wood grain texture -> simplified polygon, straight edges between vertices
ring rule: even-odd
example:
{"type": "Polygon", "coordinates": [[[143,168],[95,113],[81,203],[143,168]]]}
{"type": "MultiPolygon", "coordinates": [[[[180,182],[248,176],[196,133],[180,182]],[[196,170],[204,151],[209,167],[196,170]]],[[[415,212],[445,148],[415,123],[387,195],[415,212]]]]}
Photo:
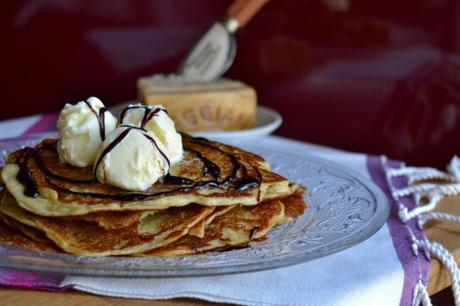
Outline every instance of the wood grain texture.
{"type": "Polygon", "coordinates": [[[226,13],[236,19],[241,27],[245,26],[253,17],[269,0],[235,0],[226,13]]]}
{"type": "Polygon", "coordinates": [[[0,304],[6,306],[22,306],[26,305],[41,306],[59,306],[63,305],[68,306],[78,306],[82,305],[89,306],[161,306],[202,306],[213,305],[211,306],[228,305],[224,304],[210,303],[205,301],[190,299],[161,300],[157,301],[143,300],[129,299],[106,297],[83,293],[81,292],[71,291],[60,293],[56,293],[28,290],[4,289],[0,289],[0,304]]]}
{"type": "MultiPolygon", "coordinates": [[[[452,223],[436,221],[431,222],[426,224],[425,229],[428,240],[440,243],[450,251],[454,256],[457,262],[460,263],[460,225],[452,223]]],[[[439,260],[432,258],[431,260],[429,278],[428,290],[430,295],[438,292],[451,285],[449,274],[445,268],[441,264],[439,260]]],[[[446,199],[441,202],[436,210],[450,213],[456,215],[460,215],[460,196],[446,198],[446,199]]]]}

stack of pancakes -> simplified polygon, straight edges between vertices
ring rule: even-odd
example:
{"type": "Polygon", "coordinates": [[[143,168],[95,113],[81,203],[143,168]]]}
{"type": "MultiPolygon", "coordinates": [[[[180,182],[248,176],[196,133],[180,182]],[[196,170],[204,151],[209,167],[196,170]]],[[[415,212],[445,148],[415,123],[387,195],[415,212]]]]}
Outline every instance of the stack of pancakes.
{"type": "Polygon", "coordinates": [[[42,251],[62,251],[74,254],[98,256],[117,255],[158,256],[188,255],[206,251],[248,246],[249,242],[263,239],[275,225],[287,223],[302,214],[306,206],[303,200],[304,187],[288,181],[279,175],[271,172],[268,163],[259,156],[234,147],[200,138],[195,138],[183,134],[184,158],[172,167],[161,183],[157,182],[144,192],[131,192],[100,183],[94,177],[92,167],[78,168],[60,161],[56,148],[57,139],[46,139],[33,148],[27,147],[13,152],[7,157],[5,166],[2,171],[2,178],[5,186],[1,199],[0,242],[19,245],[42,251]]]}

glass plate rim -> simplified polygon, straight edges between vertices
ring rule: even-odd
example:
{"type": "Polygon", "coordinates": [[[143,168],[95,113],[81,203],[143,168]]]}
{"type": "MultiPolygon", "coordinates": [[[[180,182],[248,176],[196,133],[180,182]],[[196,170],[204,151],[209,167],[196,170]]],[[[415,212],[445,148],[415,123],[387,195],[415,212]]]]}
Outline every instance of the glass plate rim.
{"type": "MultiPolygon", "coordinates": [[[[377,204],[376,212],[372,217],[373,221],[371,225],[361,231],[357,235],[338,241],[333,248],[319,248],[314,254],[306,253],[301,256],[293,256],[287,260],[283,258],[265,259],[257,264],[249,263],[218,267],[173,267],[167,267],[144,270],[137,268],[120,268],[115,270],[111,268],[91,268],[55,267],[45,264],[32,264],[25,267],[23,263],[16,263],[0,258],[0,267],[61,275],[73,275],[107,277],[127,277],[131,278],[142,277],[194,277],[253,272],[280,268],[303,263],[336,253],[354,246],[366,240],[375,234],[385,223],[390,213],[390,203],[381,189],[362,174],[350,168],[308,153],[301,153],[290,151],[284,151],[271,148],[269,150],[282,154],[292,155],[325,165],[337,172],[350,176],[361,184],[375,199],[377,204]]],[[[5,139],[0,139],[0,150],[10,142],[18,141],[39,140],[48,137],[57,137],[55,131],[5,139]]],[[[0,244],[0,255],[3,249],[21,249],[14,246],[0,244]]],[[[77,255],[67,254],[56,254],[61,257],[73,258],[77,255]]],[[[264,147],[256,144],[243,144],[246,146],[262,148],[264,147]]],[[[116,260],[123,260],[124,257],[104,257],[116,260]]],[[[50,254],[43,252],[36,252],[38,257],[41,254],[50,254]]],[[[92,258],[92,256],[77,256],[81,258],[92,258]]],[[[126,257],[132,261],[134,257],[126,257]]]]}

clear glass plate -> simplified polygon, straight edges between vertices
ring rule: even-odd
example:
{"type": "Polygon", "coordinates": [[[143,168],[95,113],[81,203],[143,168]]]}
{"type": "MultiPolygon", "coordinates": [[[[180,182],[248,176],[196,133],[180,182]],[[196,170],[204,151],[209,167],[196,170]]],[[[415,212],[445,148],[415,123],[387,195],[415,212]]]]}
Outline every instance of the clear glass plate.
{"type": "MultiPolygon", "coordinates": [[[[30,251],[17,247],[0,244],[0,267],[14,268],[52,273],[101,276],[140,277],[170,277],[208,275],[230,273],[237,273],[268,269],[301,263],[331,254],[350,247],[370,237],[385,223],[389,213],[389,205],[385,196],[372,182],[354,171],[333,163],[305,154],[294,154],[252,143],[243,148],[261,155],[269,161],[274,171],[309,188],[305,198],[309,206],[303,215],[290,224],[277,227],[269,233],[266,241],[252,243],[250,248],[221,252],[212,252],[199,255],[163,258],[147,257],[143,258],[129,257],[100,257],[80,256],[30,251]]],[[[15,149],[25,146],[32,146],[40,140],[56,134],[40,135],[0,141],[0,151],[3,156],[15,149]]]]}

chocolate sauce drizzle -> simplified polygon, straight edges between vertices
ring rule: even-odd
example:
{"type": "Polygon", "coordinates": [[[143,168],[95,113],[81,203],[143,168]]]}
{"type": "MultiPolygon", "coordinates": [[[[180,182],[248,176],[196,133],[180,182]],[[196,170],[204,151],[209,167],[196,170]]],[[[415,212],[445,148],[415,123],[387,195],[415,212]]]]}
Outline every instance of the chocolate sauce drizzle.
{"type": "Polygon", "coordinates": [[[84,101],[84,102],[91,111],[96,117],[98,121],[101,141],[104,141],[105,139],[105,114],[107,111],[108,110],[104,107],[103,107],[97,111],[96,111],[88,101],[84,101]]]}
{"type": "Polygon", "coordinates": [[[119,135],[104,149],[99,157],[96,162],[94,168],[94,175],[96,175],[96,172],[99,165],[103,158],[111,151],[127,136],[129,132],[133,129],[141,130],[142,131],[142,135],[150,141],[155,148],[156,148],[167,163],[168,165],[168,170],[170,167],[170,161],[166,154],[160,149],[157,143],[154,138],[147,134],[145,130],[143,128],[139,128],[134,126],[124,125],[119,126],[122,127],[126,127],[126,129],[119,135]]]}
{"type": "Polygon", "coordinates": [[[125,117],[128,111],[134,109],[144,109],[144,115],[139,128],[144,129],[147,122],[151,119],[161,111],[165,112],[167,114],[166,110],[162,108],[158,108],[146,105],[131,105],[122,110],[122,111],[119,115],[118,121],[122,126],[125,117]]]}
{"type": "Polygon", "coordinates": [[[196,150],[188,149],[189,152],[191,152],[203,162],[204,166],[204,172],[203,174],[207,176],[211,176],[217,178],[220,174],[220,168],[214,163],[208,159],[202,156],[202,154],[196,150]]]}
{"type": "MultiPolygon", "coordinates": [[[[120,127],[126,127],[128,131],[129,130],[134,129],[142,131],[143,136],[149,140],[155,148],[156,148],[167,163],[168,165],[168,169],[170,166],[170,161],[166,154],[160,149],[157,143],[154,138],[147,134],[147,132],[143,127],[139,127],[123,124],[124,125],[120,125],[120,127]]],[[[98,161],[105,155],[111,151],[115,146],[110,149],[109,151],[104,154],[101,154],[101,156],[98,161]]],[[[118,137],[117,139],[116,138],[114,142],[117,141],[118,137]]],[[[122,140],[121,138],[121,140],[117,142],[117,144],[122,140]]],[[[95,169],[97,168],[96,166],[95,169]]]]}
{"type": "Polygon", "coordinates": [[[96,162],[94,167],[94,171],[95,173],[100,163],[105,156],[106,155],[111,151],[127,136],[130,131],[130,129],[126,129],[126,130],[119,134],[117,138],[113,141],[104,149],[99,157],[96,162]]]}
{"type": "Polygon", "coordinates": [[[163,178],[163,183],[181,185],[187,184],[192,184],[195,182],[192,180],[187,178],[175,176],[168,174],[163,178]]]}
{"type": "Polygon", "coordinates": [[[159,152],[166,161],[168,165],[168,170],[171,166],[170,161],[166,154],[159,148],[157,142],[154,140],[155,139],[146,133],[143,133],[144,137],[146,137],[154,146],[159,152]]]}
{"type": "Polygon", "coordinates": [[[171,163],[168,157],[159,147],[155,139],[146,133],[145,126],[148,122],[150,120],[155,116],[161,111],[168,112],[164,109],[145,105],[130,105],[124,109],[119,115],[119,122],[121,127],[127,127],[131,129],[138,129],[144,131],[143,135],[149,140],[160,153],[161,155],[167,163],[170,169],[171,163]],[[125,117],[128,111],[134,109],[144,109],[144,114],[140,124],[140,127],[129,125],[123,123],[125,117]]]}
{"type": "Polygon", "coordinates": [[[23,192],[26,196],[35,198],[39,196],[38,189],[30,171],[27,166],[30,154],[33,154],[33,148],[25,148],[21,154],[16,162],[18,164],[19,168],[16,178],[21,184],[25,186],[25,188],[23,192]]]}
{"type": "MultiPolygon", "coordinates": [[[[67,189],[57,185],[50,180],[50,178],[78,183],[89,182],[81,180],[74,180],[62,177],[49,171],[37,156],[36,151],[42,149],[25,148],[16,161],[20,168],[17,177],[18,181],[25,186],[24,195],[31,197],[36,197],[39,195],[36,184],[30,171],[28,165],[28,160],[32,158],[43,173],[47,182],[57,190],[65,193],[98,198],[108,198],[121,201],[138,201],[154,197],[158,197],[176,192],[188,192],[209,187],[219,188],[228,187],[235,190],[245,190],[259,186],[261,182],[261,174],[257,171],[257,178],[248,175],[246,167],[239,162],[236,156],[221,149],[206,140],[196,138],[188,141],[196,145],[205,147],[209,149],[218,151],[229,158],[232,165],[232,172],[226,177],[220,177],[221,169],[214,163],[206,158],[199,152],[193,149],[185,147],[184,149],[194,155],[202,161],[203,165],[203,176],[209,176],[213,179],[202,181],[196,181],[186,178],[173,176],[168,174],[164,178],[163,183],[173,185],[183,185],[170,190],[152,193],[137,193],[103,194],[88,192],[78,192],[67,189]],[[237,177],[239,173],[241,177],[237,177]]],[[[101,159],[126,137],[132,128],[142,129],[135,127],[131,127],[124,131],[108,146],[104,150],[96,164],[95,169],[97,169],[101,159]]],[[[261,195],[259,190],[258,197],[261,195]]]]}
{"type": "Polygon", "coordinates": [[[33,154],[33,158],[36,163],[39,167],[41,171],[46,175],[44,176],[50,177],[54,179],[69,182],[75,184],[82,184],[93,183],[97,181],[95,177],[94,177],[90,179],[76,179],[65,177],[59,175],[54,173],[48,169],[42,159],[41,154],[44,149],[53,150],[51,151],[56,151],[56,146],[54,145],[55,146],[48,144],[44,144],[39,148],[35,149],[31,154],[33,154]]]}
{"type": "Polygon", "coordinates": [[[152,109],[146,108],[144,114],[144,116],[141,122],[141,128],[145,128],[146,123],[150,120],[163,109],[158,108],[152,109]]]}

